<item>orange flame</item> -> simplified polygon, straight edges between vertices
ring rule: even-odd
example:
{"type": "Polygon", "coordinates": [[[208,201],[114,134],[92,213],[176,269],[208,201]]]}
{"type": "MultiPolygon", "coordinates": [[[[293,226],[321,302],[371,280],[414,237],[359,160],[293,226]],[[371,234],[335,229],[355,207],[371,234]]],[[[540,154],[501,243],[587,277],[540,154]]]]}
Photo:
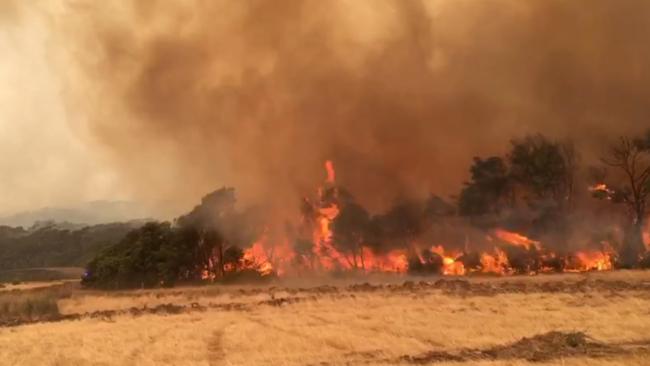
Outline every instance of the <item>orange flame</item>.
{"type": "Polygon", "coordinates": [[[465,275],[466,271],[463,263],[457,260],[460,257],[461,253],[446,253],[444,247],[440,245],[431,248],[431,252],[438,254],[443,259],[442,261],[443,265],[442,272],[443,275],[465,275]]]}
{"type": "Polygon", "coordinates": [[[569,263],[568,266],[567,271],[581,272],[590,271],[604,271],[612,269],[612,259],[610,254],[602,251],[583,251],[575,253],[575,263],[569,263]]]}
{"type": "Polygon", "coordinates": [[[325,161],[325,166],[327,173],[327,180],[325,180],[329,183],[334,183],[335,181],[335,170],[332,161],[328,160],[325,161]]]}
{"type": "Polygon", "coordinates": [[[487,273],[505,274],[510,267],[508,259],[506,253],[498,248],[495,247],[494,254],[482,253],[480,259],[482,269],[481,270],[482,272],[487,273]]]}
{"type": "Polygon", "coordinates": [[[511,245],[525,248],[526,250],[530,250],[531,247],[535,247],[537,249],[541,248],[539,241],[532,240],[521,234],[501,229],[496,229],[494,232],[495,236],[501,240],[511,245]]]}
{"type": "Polygon", "coordinates": [[[244,251],[243,262],[245,268],[257,270],[260,274],[264,276],[273,273],[273,267],[261,242],[255,242],[252,247],[244,251]]]}
{"type": "Polygon", "coordinates": [[[362,249],[363,257],[363,269],[367,272],[379,272],[400,273],[405,273],[408,269],[408,263],[406,255],[403,251],[397,250],[392,251],[384,255],[376,255],[369,247],[365,247],[362,249]]]}

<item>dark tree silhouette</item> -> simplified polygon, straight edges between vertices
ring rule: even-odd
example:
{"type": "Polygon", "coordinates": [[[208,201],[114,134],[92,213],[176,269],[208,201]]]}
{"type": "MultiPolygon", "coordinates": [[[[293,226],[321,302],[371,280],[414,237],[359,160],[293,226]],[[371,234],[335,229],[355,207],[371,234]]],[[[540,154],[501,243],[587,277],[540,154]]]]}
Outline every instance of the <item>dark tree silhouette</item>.
{"type": "Polygon", "coordinates": [[[572,142],[563,143],[550,140],[542,135],[526,136],[520,140],[513,140],[511,152],[507,155],[510,165],[510,175],[513,181],[517,183],[527,191],[531,193],[536,200],[552,200],[559,209],[567,209],[572,201],[574,186],[574,179],[577,168],[577,156],[572,142]]]}
{"type": "Polygon", "coordinates": [[[365,268],[365,264],[363,254],[363,246],[367,238],[369,219],[369,214],[363,207],[356,203],[351,202],[342,206],[339,213],[333,222],[333,242],[338,249],[352,256],[352,264],[353,268],[365,268]]]}
{"type": "Polygon", "coordinates": [[[617,169],[623,176],[621,185],[611,185],[598,191],[605,192],[605,196],[615,202],[623,203],[627,206],[631,219],[630,225],[625,231],[624,243],[621,249],[621,265],[625,267],[632,267],[638,264],[639,258],[645,250],[643,241],[642,232],[646,220],[648,199],[650,195],[650,131],[644,138],[634,139],[627,137],[621,137],[618,142],[610,147],[606,156],[601,159],[607,166],[617,169]]]}
{"type": "Polygon", "coordinates": [[[470,168],[471,177],[471,181],[467,183],[461,192],[459,199],[459,211],[462,216],[479,216],[492,213],[495,213],[499,211],[509,191],[509,180],[507,167],[503,159],[499,157],[490,157],[486,159],[475,157],[473,164],[470,168]]]}
{"type": "Polygon", "coordinates": [[[239,213],[235,209],[236,198],[234,188],[228,188],[224,187],[203,197],[201,204],[197,206],[189,213],[178,218],[175,224],[182,229],[196,231],[198,240],[196,244],[196,256],[203,267],[213,278],[222,278],[225,274],[226,259],[223,253],[232,246],[242,247],[251,244],[258,235],[264,226],[257,224],[254,210],[239,213]]]}

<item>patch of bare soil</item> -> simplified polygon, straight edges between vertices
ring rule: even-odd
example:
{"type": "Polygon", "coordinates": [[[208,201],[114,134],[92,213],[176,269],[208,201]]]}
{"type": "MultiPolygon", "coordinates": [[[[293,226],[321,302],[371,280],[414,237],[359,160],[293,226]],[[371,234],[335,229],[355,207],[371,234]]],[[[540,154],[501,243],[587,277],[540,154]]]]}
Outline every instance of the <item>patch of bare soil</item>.
{"type": "Polygon", "coordinates": [[[573,357],[601,358],[625,354],[628,355],[634,352],[641,352],[650,354],[650,342],[644,342],[620,344],[608,344],[596,341],[582,332],[560,332],[554,331],[528,338],[524,338],[511,344],[483,349],[467,348],[454,351],[433,351],[414,356],[410,355],[402,356],[400,360],[415,364],[425,364],[454,361],[505,360],[519,359],[534,362],[542,362],[560,358],[573,357]]]}

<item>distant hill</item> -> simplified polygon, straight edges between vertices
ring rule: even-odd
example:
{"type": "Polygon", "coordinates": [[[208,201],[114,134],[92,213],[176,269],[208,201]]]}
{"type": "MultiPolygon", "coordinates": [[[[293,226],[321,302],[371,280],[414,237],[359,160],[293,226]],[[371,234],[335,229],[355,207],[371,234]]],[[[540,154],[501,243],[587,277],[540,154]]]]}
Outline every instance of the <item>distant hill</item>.
{"type": "Polygon", "coordinates": [[[69,229],[76,228],[86,225],[94,225],[103,223],[127,221],[152,217],[150,212],[140,205],[136,203],[124,201],[94,201],[71,207],[48,207],[36,210],[17,213],[9,216],[0,217],[0,225],[29,228],[35,225],[40,226],[51,226],[51,223],[55,222],[59,225],[67,224],[69,229]]]}

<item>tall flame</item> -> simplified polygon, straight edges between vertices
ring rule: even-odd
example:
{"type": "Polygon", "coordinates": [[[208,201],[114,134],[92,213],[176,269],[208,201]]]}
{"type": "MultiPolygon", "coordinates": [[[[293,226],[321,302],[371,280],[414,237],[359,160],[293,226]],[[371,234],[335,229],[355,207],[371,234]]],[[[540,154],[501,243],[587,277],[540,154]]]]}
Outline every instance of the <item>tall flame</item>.
{"type": "Polygon", "coordinates": [[[329,183],[334,183],[335,181],[336,176],[334,167],[332,161],[328,160],[325,161],[325,166],[327,174],[327,180],[325,180],[329,183]]]}

